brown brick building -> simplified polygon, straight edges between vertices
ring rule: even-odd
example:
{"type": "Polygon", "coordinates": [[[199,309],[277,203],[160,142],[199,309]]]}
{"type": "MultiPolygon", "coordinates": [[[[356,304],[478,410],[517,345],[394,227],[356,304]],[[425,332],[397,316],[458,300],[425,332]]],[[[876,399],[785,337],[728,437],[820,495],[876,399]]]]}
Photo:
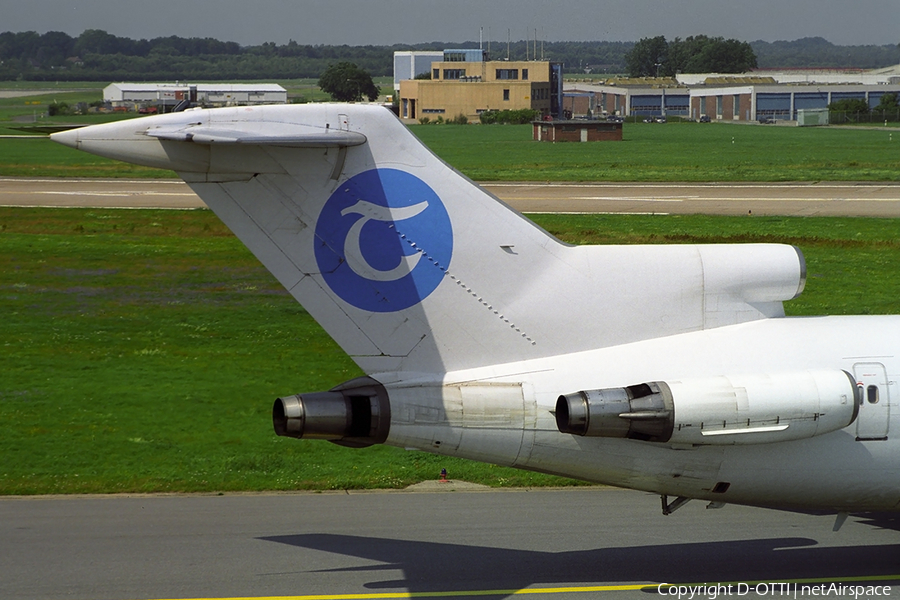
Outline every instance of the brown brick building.
{"type": "Polygon", "coordinates": [[[620,122],[610,122],[591,120],[554,120],[550,121],[533,122],[533,139],[537,141],[560,142],[620,141],[623,139],[622,132],[624,125],[620,122]]]}

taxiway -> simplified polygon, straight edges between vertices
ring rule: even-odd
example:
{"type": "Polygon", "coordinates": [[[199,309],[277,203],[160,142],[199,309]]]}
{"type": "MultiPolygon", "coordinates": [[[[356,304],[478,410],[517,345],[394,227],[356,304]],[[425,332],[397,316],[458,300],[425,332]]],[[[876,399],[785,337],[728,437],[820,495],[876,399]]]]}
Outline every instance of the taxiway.
{"type": "MultiPolygon", "coordinates": [[[[502,183],[494,182],[481,185],[520,212],[701,214],[747,215],[900,217],[900,185],[891,183],[800,183],[784,184],[556,183],[502,183]]],[[[0,178],[0,206],[28,206],[191,209],[204,207],[203,202],[181,180],[28,179],[24,178],[0,178]]]]}
{"type": "Polygon", "coordinates": [[[832,532],[833,517],[730,506],[711,511],[695,500],[669,516],[662,516],[658,496],[608,488],[547,490],[467,491],[448,485],[445,492],[366,492],[226,495],[0,498],[0,597],[21,600],[89,599],[93,600],[219,598],[375,599],[419,597],[508,597],[521,594],[548,599],[659,597],[659,584],[787,584],[900,585],[900,515],[851,516],[838,533],[832,532]]]}

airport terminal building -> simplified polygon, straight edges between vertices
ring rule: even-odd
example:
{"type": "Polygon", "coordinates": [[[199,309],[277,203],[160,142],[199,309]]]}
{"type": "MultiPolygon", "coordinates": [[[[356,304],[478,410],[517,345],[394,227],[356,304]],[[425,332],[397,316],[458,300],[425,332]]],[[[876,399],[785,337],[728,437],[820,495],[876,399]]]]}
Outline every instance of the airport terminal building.
{"type": "Polygon", "coordinates": [[[542,117],[560,114],[563,89],[561,64],[542,60],[510,61],[490,60],[486,51],[478,49],[443,50],[440,60],[430,61],[430,79],[408,79],[399,81],[399,116],[405,123],[413,123],[423,118],[448,120],[463,115],[470,121],[477,121],[481,113],[491,110],[535,109],[542,117]]]}

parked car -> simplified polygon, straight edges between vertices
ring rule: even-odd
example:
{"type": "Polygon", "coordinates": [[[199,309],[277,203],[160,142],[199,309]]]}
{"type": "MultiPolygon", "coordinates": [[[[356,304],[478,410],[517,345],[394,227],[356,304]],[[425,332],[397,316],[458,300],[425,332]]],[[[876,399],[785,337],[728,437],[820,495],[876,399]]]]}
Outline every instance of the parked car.
{"type": "Polygon", "coordinates": [[[707,115],[702,115],[701,117],[700,115],[699,122],[702,123],[707,123],[711,122],[710,117],[707,115]]]}
{"type": "Polygon", "coordinates": [[[770,116],[763,116],[758,119],[759,124],[773,124],[776,122],[775,121],[774,117],[770,116]]]}

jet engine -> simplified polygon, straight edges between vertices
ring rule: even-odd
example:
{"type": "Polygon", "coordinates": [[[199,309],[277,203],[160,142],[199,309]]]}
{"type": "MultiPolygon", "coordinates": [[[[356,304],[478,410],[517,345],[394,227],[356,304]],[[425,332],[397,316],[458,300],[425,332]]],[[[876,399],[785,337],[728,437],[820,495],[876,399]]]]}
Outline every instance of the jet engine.
{"type": "Polygon", "coordinates": [[[707,445],[755,444],[802,439],[842,429],[855,421],[859,408],[856,382],[850,374],[841,370],[818,370],[788,373],[740,375],[652,382],[625,387],[580,391],[558,397],[555,414],[559,432],[585,436],[621,438],[674,444],[707,445]]]}
{"type": "Polygon", "coordinates": [[[352,447],[363,447],[385,442],[390,426],[390,405],[385,388],[372,378],[363,377],[343,383],[329,391],[294,395],[276,399],[273,408],[273,422],[275,433],[280,436],[328,440],[340,445],[352,447]]]}

